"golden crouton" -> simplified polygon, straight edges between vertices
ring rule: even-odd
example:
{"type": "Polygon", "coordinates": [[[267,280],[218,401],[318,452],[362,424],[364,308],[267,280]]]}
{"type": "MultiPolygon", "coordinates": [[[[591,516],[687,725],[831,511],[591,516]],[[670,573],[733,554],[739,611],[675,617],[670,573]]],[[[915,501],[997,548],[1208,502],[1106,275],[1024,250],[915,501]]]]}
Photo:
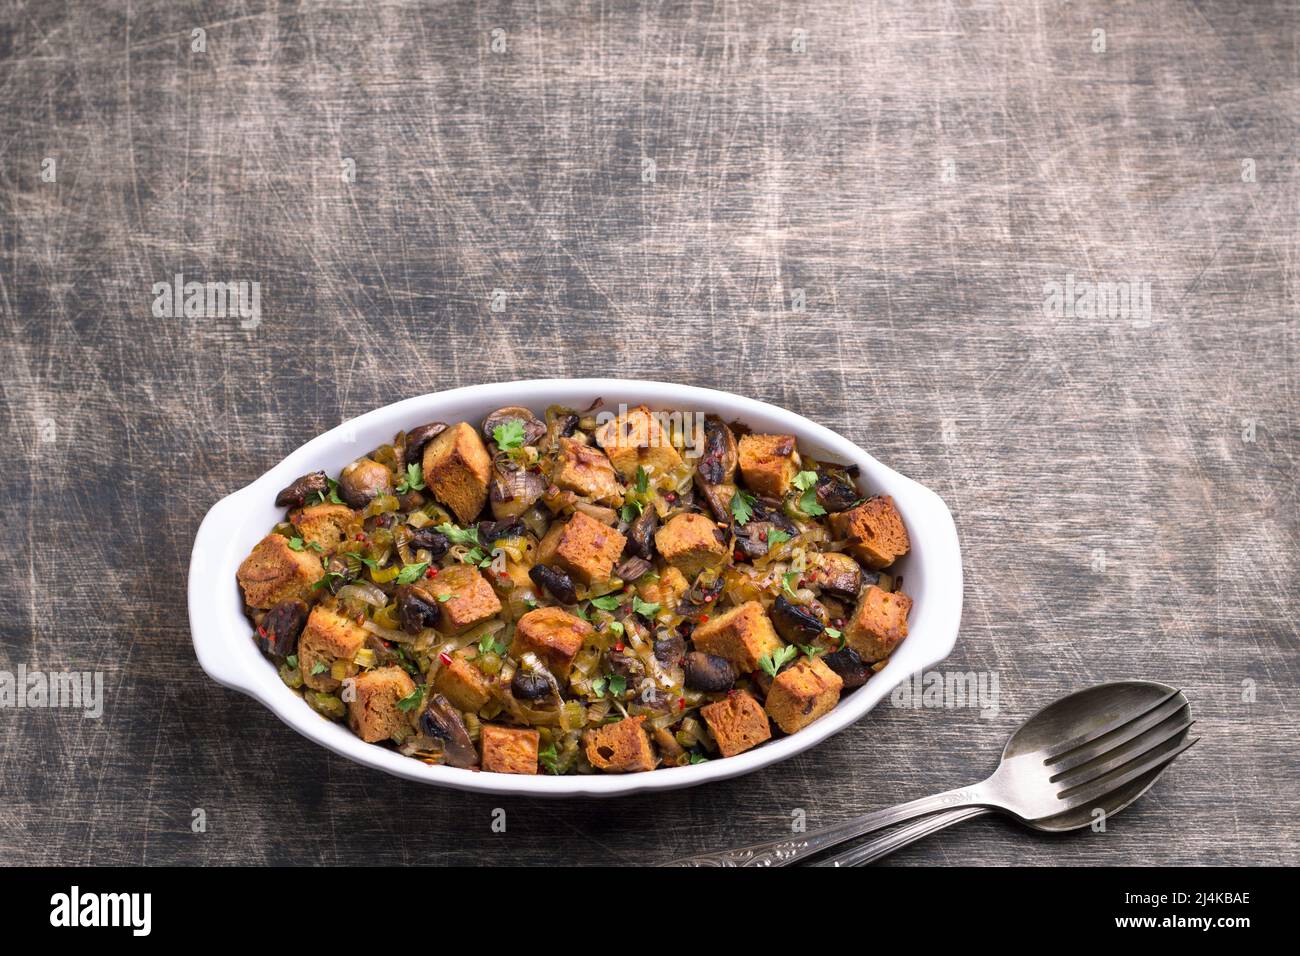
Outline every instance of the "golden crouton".
{"type": "Polygon", "coordinates": [[[622,501],[622,487],[619,482],[613,465],[605,453],[598,449],[569,438],[560,438],[559,443],[559,457],[551,480],[559,488],[571,491],[597,502],[616,504],[622,501]]]}
{"type": "Polygon", "coordinates": [[[481,764],[483,771],[520,774],[536,774],[538,769],[539,734],[537,730],[490,725],[483,725],[480,734],[482,753],[481,764]]]}
{"type": "Polygon", "coordinates": [[[771,732],[767,716],[762,707],[755,698],[745,691],[738,691],[721,700],[701,708],[700,713],[724,757],[734,756],[770,739],[771,732]]]}
{"type": "Polygon", "coordinates": [[[292,514],[289,519],[306,545],[320,548],[323,553],[333,553],[348,533],[348,529],[357,519],[356,513],[346,506],[323,503],[304,508],[292,514]]]}
{"type": "Polygon", "coordinates": [[[684,596],[689,589],[690,583],[676,567],[669,565],[659,572],[658,576],[648,575],[638,580],[636,585],[643,601],[655,604],[666,610],[675,611],[684,596]]]}
{"type": "Polygon", "coordinates": [[[727,659],[743,674],[760,668],[759,659],[780,649],[783,645],[761,604],[756,601],[751,601],[720,614],[697,627],[691,635],[695,649],[727,659]]]}
{"type": "Polygon", "coordinates": [[[365,672],[354,678],[352,698],[347,702],[349,727],[368,744],[389,739],[402,739],[412,732],[412,724],[407,712],[399,706],[399,701],[410,697],[416,690],[416,684],[402,667],[390,666],[365,672]]]}
{"type": "Polygon", "coordinates": [[[609,579],[614,565],[626,545],[626,538],[616,530],[581,512],[576,512],[567,523],[554,522],[538,545],[535,558],[537,564],[556,564],[582,582],[588,584],[609,579]]]}
{"type": "Polygon", "coordinates": [[[801,660],[778,674],[773,681],[766,700],[766,712],[783,732],[792,734],[813,722],[833,709],[838,702],[843,680],[819,657],[801,660]]]}
{"type": "Polygon", "coordinates": [[[686,578],[692,579],[706,568],[719,563],[727,554],[727,546],[718,526],[706,516],[696,513],[681,513],[674,516],[655,533],[655,545],[660,555],[668,562],[680,570],[686,578]]]}
{"type": "Polygon", "coordinates": [[[845,643],[860,655],[867,663],[884,660],[908,634],[907,619],[913,600],[903,592],[889,593],[873,585],[866,590],[844,630],[845,643]]]}
{"type": "Polygon", "coordinates": [[[461,632],[493,617],[500,612],[502,606],[491,586],[475,566],[466,564],[458,564],[440,570],[436,577],[423,583],[421,587],[436,598],[441,606],[441,628],[451,633],[461,632]]]}
{"type": "Polygon", "coordinates": [[[517,660],[530,651],[539,657],[559,680],[566,679],[574,659],[593,629],[591,624],[556,607],[542,607],[528,612],[519,619],[509,653],[517,660]]]}
{"type": "Polygon", "coordinates": [[[848,540],[848,550],[870,569],[883,569],[910,550],[910,541],[908,532],[890,496],[873,498],[847,511],[830,516],[831,529],[836,536],[848,540]]]}
{"type": "Polygon", "coordinates": [[[324,576],[324,570],[319,555],[311,549],[296,552],[290,547],[288,538],[272,533],[263,538],[241,564],[237,571],[237,580],[244,593],[245,602],[252,608],[268,609],[285,600],[294,599],[308,600],[312,592],[312,586],[324,576]]]}
{"type": "Polygon", "coordinates": [[[352,619],[332,610],[317,606],[312,610],[299,640],[298,651],[299,668],[306,686],[317,691],[334,691],[340,686],[340,680],[332,676],[331,671],[336,661],[344,662],[348,675],[355,673],[354,657],[366,642],[367,632],[352,619]]]}
{"type": "Polygon", "coordinates": [[[789,435],[746,435],[741,437],[738,446],[739,467],[746,485],[757,494],[778,498],[785,495],[800,467],[800,458],[796,448],[796,439],[789,435]]]}
{"type": "Polygon", "coordinates": [[[428,490],[453,511],[461,524],[468,524],[476,518],[486,504],[491,470],[491,459],[476,429],[464,421],[444,430],[426,445],[423,455],[423,475],[428,490]]]}
{"type": "Polygon", "coordinates": [[[626,415],[616,417],[597,428],[595,435],[597,441],[606,452],[616,470],[627,480],[633,480],[639,465],[653,476],[666,474],[682,464],[681,457],[671,442],[670,437],[660,426],[659,421],[644,404],[628,411],[626,415]]]}
{"type": "Polygon", "coordinates": [[[646,718],[642,716],[626,718],[616,723],[589,730],[583,734],[583,742],[586,756],[590,764],[597,769],[612,773],[649,771],[655,767],[655,757],[650,740],[642,724],[646,718]]]}
{"type": "Polygon", "coordinates": [[[459,710],[475,713],[491,699],[490,681],[474,664],[461,657],[454,657],[451,662],[441,667],[433,681],[433,689],[442,694],[459,710]]]}

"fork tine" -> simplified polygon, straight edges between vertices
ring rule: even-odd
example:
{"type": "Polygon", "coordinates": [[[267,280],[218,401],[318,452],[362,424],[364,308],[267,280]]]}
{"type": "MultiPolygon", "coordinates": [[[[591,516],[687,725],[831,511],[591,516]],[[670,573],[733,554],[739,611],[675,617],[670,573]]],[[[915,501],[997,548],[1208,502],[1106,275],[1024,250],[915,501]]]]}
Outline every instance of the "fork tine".
{"type": "Polygon", "coordinates": [[[1054,779],[1107,753],[1116,751],[1123,745],[1147,732],[1189,706],[1185,699],[1171,695],[1155,708],[1104,734],[1083,745],[1079,746],[1049,762],[1054,779]]]}
{"type": "Polygon", "coordinates": [[[1059,760],[1074,750],[1090,743],[1107,734],[1112,732],[1160,707],[1172,698],[1182,693],[1180,690],[1174,690],[1148,706],[1116,718],[1089,732],[1068,740],[1057,750],[1046,758],[1044,763],[1049,765],[1059,760]]]}
{"type": "Polygon", "coordinates": [[[1060,792],[1078,788],[1136,760],[1190,728],[1194,722],[1184,713],[1181,717],[1175,716],[1148,730],[1125,744],[1104,753],[1090,761],[1069,771],[1053,775],[1049,780],[1057,785],[1060,792]]]}
{"type": "Polygon", "coordinates": [[[1156,748],[1162,752],[1149,751],[1144,755],[1143,759],[1117,771],[1115,776],[1108,779],[1098,779],[1082,787],[1058,795],[1060,802],[1059,812],[1065,812],[1085,805],[1152,770],[1172,762],[1179,755],[1199,741],[1199,737],[1186,740],[1172,749],[1168,749],[1168,742],[1156,748]]]}

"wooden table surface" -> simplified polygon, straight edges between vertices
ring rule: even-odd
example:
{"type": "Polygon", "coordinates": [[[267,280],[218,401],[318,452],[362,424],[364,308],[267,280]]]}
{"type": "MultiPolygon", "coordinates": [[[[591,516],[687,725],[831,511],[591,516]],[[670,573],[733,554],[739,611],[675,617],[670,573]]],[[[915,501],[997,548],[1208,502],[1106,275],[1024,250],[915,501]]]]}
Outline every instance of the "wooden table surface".
{"type": "Polygon", "coordinates": [[[1149,795],[1098,834],[1045,838],[1000,821],[975,822],[899,854],[898,864],[1288,863],[1297,860],[1297,228],[1297,6],[1288,0],[868,2],[418,3],[412,0],[75,3],[9,0],[0,5],[0,293],[5,503],[0,532],[0,667],[102,672],[105,710],[97,721],[66,710],[0,710],[0,860],[9,863],[650,863],[709,846],[786,833],[799,809],[812,826],[980,778],[1022,717],[1057,695],[1108,678],[1149,677],[1185,687],[1204,738],[1149,795]],[[881,707],[814,751],[748,777],[706,788],[605,802],[501,799],[403,783],[328,754],[198,669],[186,624],[185,577],[194,532],[207,507],[339,421],[401,398],[464,384],[524,377],[618,375],[714,386],[787,406],[842,433],[948,500],[960,528],[966,575],[963,633],[943,672],[997,675],[999,709],[881,707]],[[260,283],[259,319],[156,317],[153,285],[178,273],[199,280],[260,283]],[[1082,283],[1135,283],[1113,309],[1077,297],[1082,283]],[[1073,308],[1051,308],[1068,281],[1073,308]]]}

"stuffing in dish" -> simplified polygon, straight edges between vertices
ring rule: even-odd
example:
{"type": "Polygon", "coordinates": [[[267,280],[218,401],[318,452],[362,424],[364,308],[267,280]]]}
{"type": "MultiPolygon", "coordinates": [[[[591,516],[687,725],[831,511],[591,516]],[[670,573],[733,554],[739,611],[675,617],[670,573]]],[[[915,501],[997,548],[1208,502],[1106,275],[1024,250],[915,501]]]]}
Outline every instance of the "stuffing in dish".
{"type": "Polygon", "coordinates": [[[335,479],[319,471],[297,479],[276,496],[286,515],[244,560],[236,574],[260,650],[278,666],[282,680],[325,718],[344,721],[359,737],[429,763],[507,773],[620,773],[683,765],[742,753],[780,734],[793,734],[830,712],[843,694],[864,684],[906,636],[911,601],[889,568],[910,549],[908,532],[891,498],[861,495],[854,467],[815,461],[788,435],[753,434],[743,424],[639,407],[594,415],[554,406],[541,418],[521,407],[499,409],[482,423],[422,424],[345,467],[335,479]]]}

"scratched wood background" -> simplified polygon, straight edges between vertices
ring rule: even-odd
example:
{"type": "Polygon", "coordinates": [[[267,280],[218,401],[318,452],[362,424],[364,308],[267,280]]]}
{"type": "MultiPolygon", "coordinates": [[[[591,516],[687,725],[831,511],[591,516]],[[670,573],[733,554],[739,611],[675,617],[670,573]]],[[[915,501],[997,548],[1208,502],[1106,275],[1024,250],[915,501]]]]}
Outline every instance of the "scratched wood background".
{"type": "Polygon", "coordinates": [[[1146,798],[1101,833],[1047,839],[994,820],[950,831],[897,856],[893,863],[1083,864],[1292,863],[1297,859],[1297,283],[1297,5],[1291,0],[802,2],[498,3],[3,0],[0,7],[0,276],[4,466],[0,471],[0,669],[101,670],[108,698],[102,720],[63,711],[0,710],[0,860],[7,863],[649,863],[715,845],[786,833],[796,808],[814,825],[980,778],[1019,719],[1054,696],[1104,678],[1154,677],[1186,688],[1205,739],[1146,798]],[[609,802],[502,800],[403,783],[328,754],[200,672],[189,644],[184,585],[193,532],[211,504],[338,421],[400,398],[470,382],[614,373],[721,387],[784,405],[838,430],[945,496],[959,521],[967,574],[963,636],[945,670],[997,673],[1001,713],[882,707],[811,754],[718,787],[609,802]],[[260,282],[261,320],[154,318],[152,285],[178,272],[195,279],[260,282]],[[1148,284],[1151,314],[1049,316],[1044,289],[1067,278],[1148,284]],[[493,808],[507,810],[507,833],[490,831],[493,808]]]}

